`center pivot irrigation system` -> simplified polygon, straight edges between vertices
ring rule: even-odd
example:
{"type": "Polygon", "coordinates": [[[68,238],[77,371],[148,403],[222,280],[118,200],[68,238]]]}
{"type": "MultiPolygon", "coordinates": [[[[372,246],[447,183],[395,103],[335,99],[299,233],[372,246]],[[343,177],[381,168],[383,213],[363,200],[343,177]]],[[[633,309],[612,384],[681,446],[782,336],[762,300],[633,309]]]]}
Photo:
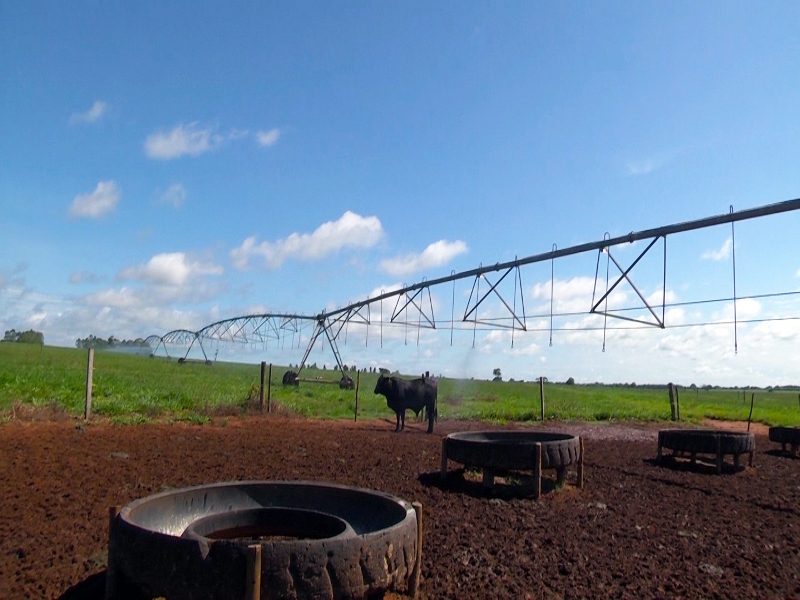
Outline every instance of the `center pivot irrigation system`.
{"type": "MultiPolygon", "coordinates": [[[[418,342],[421,329],[450,329],[451,345],[454,330],[472,329],[474,346],[476,329],[510,329],[513,348],[515,331],[532,331],[525,309],[521,273],[522,266],[551,261],[550,314],[533,316],[537,321],[549,316],[550,346],[552,342],[553,317],[593,314],[603,316],[603,351],[608,318],[622,320],[640,327],[666,328],[665,316],[666,310],[667,235],[730,224],[732,241],[733,294],[731,298],[698,301],[693,303],[724,301],[733,303],[734,347],[738,351],[736,302],[736,293],[735,222],[800,210],[800,198],[734,212],[732,205],[729,213],[646,230],[617,237],[604,236],[602,240],[559,249],[554,244],[551,251],[509,261],[419,282],[332,310],[313,315],[269,313],[236,317],[215,322],[195,332],[179,329],[161,336],[151,335],[146,340],[155,354],[161,346],[174,345],[188,346],[184,361],[196,341],[207,363],[209,361],[202,340],[248,344],[275,345],[280,348],[300,346],[303,332],[313,327],[297,371],[299,375],[319,338],[326,339],[344,379],[346,374],[337,342],[344,334],[345,344],[349,324],[366,326],[368,344],[369,326],[373,324],[373,311],[379,313],[380,338],[383,344],[383,324],[405,327],[406,344],[409,328],[416,329],[418,342]],[[597,251],[597,259],[591,304],[588,311],[581,313],[559,313],[554,311],[553,290],[555,259],[597,251]],[[663,249],[663,285],[660,305],[649,302],[632,281],[631,271],[661,239],[663,249]],[[436,318],[431,288],[452,283],[452,306],[449,318],[436,318]],[[641,302],[640,306],[612,309],[608,307],[609,295],[623,282],[627,283],[641,302]],[[612,253],[612,247],[647,240],[645,248],[625,267],[612,253]],[[472,286],[462,316],[457,319],[455,313],[455,281],[472,279],[472,286]],[[394,305],[389,321],[384,321],[383,308],[384,302],[394,305]],[[513,280],[513,296],[499,286],[505,281],[508,288],[513,280]],[[619,272],[614,279],[610,278],[610,264],[619,272]],[[489,299],[498,301],[488,311],[489,299]],[[601,269],[606,269],[604,283],[601,269]],[[605,266],[600,260],[605,254],[605,266]],[[485,314],[479,315],[482,306],[485,314]]],[[[753,297],[800,294],[795,291],[753,297]]]]}

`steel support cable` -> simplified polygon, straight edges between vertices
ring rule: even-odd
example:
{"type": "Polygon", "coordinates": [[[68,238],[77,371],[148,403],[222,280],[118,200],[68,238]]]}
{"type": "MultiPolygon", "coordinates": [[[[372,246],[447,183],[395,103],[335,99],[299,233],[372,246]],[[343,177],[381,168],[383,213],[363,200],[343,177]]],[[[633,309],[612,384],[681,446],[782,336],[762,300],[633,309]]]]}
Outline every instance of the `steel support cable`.
{"type": "Polygon", "coordinates": [[[520,267],[517,267],[517,273],[519,280],[520,297],[520,301],[522,312],[522,327],[523,331],[527,329],[527,322],[524,301],[524,293],[522,281],[521,276],[521,271],[520,267]]]}
{"type": "MultiPolygon", "coordinates": [[[[451,311],[451,323],[450,342],[451,348],[453,345],[454,316],[455,294],[455,284],[456,280],[453,278],[452,298],[451,311]]],[[[451,270],[451,276],[455,275],[455,270],[451,270]]]]}
{"type": "MultiPolygon", "coordinates": [[[[404,331],[404,345],[407,345],[408,321],[408,314],[407,316],[408,304],[409,302],[407,301],[404,308],[404,322],[405,326],[404,331]]],[[[408,293],[406,293],[406,299],[408,299],[408,293]]],[[[406,287],[404,283],[404,287],[406,287]]]]}
{"type": "Polygon", "coordinates": [[[666,285],[667,263],[667,249],[666,245],[667,237],[665,234],[663,237],[663,275],[662,298],[662,328],[664,328],[666,323],[665,319],[666,299],[666,285]]]}
{"type": "MultiPolygon", "coordinates": [[[[603,339],[602,352],[605,352],[606,346],[606,331],[608,311],[607,304],[608,306],[608,299],[609,291],[608,287],[609,279],[610,255],[610,248],[606,247],[605,251],[607,255],[606,284],[604,312],[604,320],[603,339]]],[[[604,235],[604,240],[606,237],[610,238],[610,235],[607,231],[604,235]]]]}
{"type": "MultiPolygon", "coordinates": [[[[733,297],[718,298],[702,300],[695,300],[680,302],[666,303],[665,307],[670,308],[725,302],[731,302],[733,297]]],[[[759,299],[792,296],[800,295],[800,290],[795,291],[779,292],[741,296],[737,296],[737,300],[742,300],[759,299]]],[[[590,312],[572,311],[571,312],[555,313],[555,316],[564,317],[579,316],[593,313],[590,312]]],[[[640,311],[643,307],[622,307],[614,310],[618,312],[629,311],[640,311]]],[[[531,315],[531,318],[547,318],[550,313],[540,313],[531,315]]]]}
{"type": "MultiPolygon", "coordinates": [[[[477,310],[478,306],[477,301],[480,295],[480,283],[481,275],[479,274],[476,278],[477,291],[476,292],[476,305],[474,310],[475,314],[475,318],[473,322],[473,341],[472,346],[474,350],[475,347],[478,314],[477,310]]],[[[474,284],[473,289],[476,288],[474,284]]],[[[480,266],[482,267],[482,262],[480,266]]],[[[471,301],[471,295],[470,298],[471,301]]]]}
{"type": "MultiPolygon", "coordinates": [[[[419,346],[420,334],[422,314],[421,306],[420,307],[416,307],[418,308],[418,320],[417,339],[416,344],[418,348],[419,346]]],[[[424,276],[422,281],[423,283],[427,280],[424,276]]],[[[428,289],[426,288],[421,288],[421,290],[424,289],[428,289]]],[[[422,303],[423,302],[420,302],[420,306],[422,303]]],[[[415,307],[417,306],[415,302],[415,307]]]]}
{"type": "MultiPolygon", "coordinates": [[[[552,347],[553,343],[553,322],[554,300],[554,264],[555,258],[551,258],[551,276],[550,285],[551,289],[550,300],[550,329],[549,346],[552,347]]],[[[553,243],[552,250],[554,253],[557,249],[557,244],[553,243]]]]}
{"type": "MultiPolygon", "coordinates": [[[[519,268],[517,267],[515,276],[514,281],[514,287],[513,308],[512,313],[515,317],[516,313],[516,307],[517,285],[517,275],[519,275],[519,268]]],[[[511,348],[514,349],[514,333],[516,328],[513,325],[513,321],[512,319],[511,338],[511,348]]],[[[520,287],[521,285],[521,278],[520,280],[520,287]]],[[[515,255],[515,260],[517,258],[515,255]]],[[[522,290],[519,291],[522,292],[522,290]]]]}
{"type": "MultiPolygon", "coordinates": [[[[736,286],[736,272],[735,249],[735,235],[734,222],[731,220],[732,244],[732,255],[733,277],[733,298],[734,320],[734,340],[735,354],[738,354],[738,338],[737,315],[736,286]]],[[[733,205],[730,205],[730,214],[733,214],[733,205]]]]}
{"type": "MultiPolygon", "coordinates": [[[[652,331],[652,325],[635,324],[631,325],[608,325],[568,327],[569,326],[553,327],[554,332],[599,331],[652,331]]],[[[698,327],[706,327],[728,325],[734,324],[732,320],[724,320],[722,321],[702,321],[673,325],[668,328],[673,329],[686,329],[698,327]]],[[[800,321],[800,316],[795,317],[791,316],[786,316],[782,317],[768,317],[756,319],[747,319],[737,320],[741,324],[762,323],[792,321],[800,321]]],[[[549,324],[541,327],[529,327],[526,333],[539,333],[548,332],[550,328],[549,324]]],[[[496,329],[490,325],[475,327],[473,323],[476,330],[490,332],[496,329]]],[[[575,315],[584,315],[589,313],[575,313],[575,315]]],[[[402,324],[395,324],[396,327],[402,324]]]]}

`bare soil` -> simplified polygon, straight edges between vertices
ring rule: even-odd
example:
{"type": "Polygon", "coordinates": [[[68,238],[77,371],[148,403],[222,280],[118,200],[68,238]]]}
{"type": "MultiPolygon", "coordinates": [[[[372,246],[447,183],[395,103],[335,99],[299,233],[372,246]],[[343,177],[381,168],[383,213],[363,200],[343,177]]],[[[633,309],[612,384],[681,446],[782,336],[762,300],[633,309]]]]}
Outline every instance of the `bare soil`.
{"type": "Polygon", "coordinates": [[[557,490],[550,478],[539,501],[529,498],[518,477],[503,478],[491,493],[484,490],[477,475],[452,462],[445,482],[439,479],[442,435],[456,431],[499,428],[485,423],[451,421],[438,423],[434,434],[425,434],[425,423],[407,422],[406,432],[394,433],[390,419],[355,423],[258,416],[244,419],[220,418],[203,426],[175,423],[119,427],[103,422],[82,423],[73,419],[7,423],[0,427],[0,598],[102,598],[109,508],[165,489],[232,480],[302,480],[327,481],[386,491],[410,501],[421,501],[424,513],[424,562],[420,595],[425,598],[788,598],[800,596],[800,460],[782,456],[759,429],[754,467],[735,471],[728,456],[723,474],[715,476],[712,458],[693,467],[682,459],[655,465],[657,425],[559,423],[533,424],[534,429],[575,433],[585,438],[585,488],[575,488],[575,472],[568,473],[566,486],[557,490]]]}

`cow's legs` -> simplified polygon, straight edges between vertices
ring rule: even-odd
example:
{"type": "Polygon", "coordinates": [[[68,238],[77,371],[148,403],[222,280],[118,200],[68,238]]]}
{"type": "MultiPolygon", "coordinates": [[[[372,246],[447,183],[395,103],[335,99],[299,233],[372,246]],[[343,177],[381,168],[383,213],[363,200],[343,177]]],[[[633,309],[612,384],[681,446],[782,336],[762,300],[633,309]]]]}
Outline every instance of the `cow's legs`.
{"type": "Polygon", "coordinates": [[[398,411],[396,411],[396,425],[395,432],[401,431],[400,430],[400,425],[401,413],[398,411]]]}

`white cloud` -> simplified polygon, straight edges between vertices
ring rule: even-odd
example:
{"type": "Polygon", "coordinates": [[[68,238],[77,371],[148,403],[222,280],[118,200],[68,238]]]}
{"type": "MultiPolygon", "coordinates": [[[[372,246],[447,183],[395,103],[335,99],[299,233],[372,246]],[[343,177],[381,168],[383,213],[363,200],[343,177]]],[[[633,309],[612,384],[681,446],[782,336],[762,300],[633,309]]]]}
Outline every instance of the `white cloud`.
{"type": "Polygon", "coordinates": [[[266,131],[258,131],[256,134],[256,138],[260,146],[271,146],[277,143],[279,139],[280,135],[280,131],[278,128],[274,128],[266,131]]]}
{"type": "Polygon", "coordinates": [[[91,218],[97,218],[113,210],[119,201],[121,193],[117,185],[113,180],[103,182],[99,182],[93,192],[88,194],[80,194],[75,197],[69,210],[70,217],[78,218],[82,217],[91,218]]]}
{"type": "Polygon", "coordinates": [[[404,276],[427,269],[444,265],[455,257],[468,251],[467,243],[459,240],[452,242],[441,240],[431,244],[421,254],[409,254],[381,261],[380,266],[386,272],[395,276],[404,276]]]}
{"type": "Polygon", "coordinates": [[[162,160],[168,160],[178,158],[184,155],[197,156],[214,149],[222,143],[221,136],[214,134],[210,128],[200,128],[196,122],[186,126],[179,124],[170,131],[159,131],[148,136],[145,142],[145,153],[150,158],[162,160]]]}
{"type": "MultiPolygon", "coordinates": [[[[150,134],[145,141],[144,148],[147,157],[160,160],[169,160],[178,158],[185,155],[196,156],[217,149],[227,142],[248,138],[252,133],[247,129],[232,129],[226,134],[216,133],[213,127],[201,127],[196,121],[187,125],[180,124],[168,131],[161,130],[150,134]]],[[[275,145],[279,140],[281,133],[280,129],[274,128],[268,130],[258,131],[253,134],[258,144],[267,147],[275,145]]]]}
{"type": "Polygon", "coordinates": [[[626,163],[626,170],[628,174],[633,176],[649,174],[659,166],[659,161],[652,159],[644,159],[646,160],[634,161],[630,161],[626,163]]]}
{"type": "Polygon", "coordinates": [[[656,152],[656,153],[650,156],[646,156],[642,158],[629,160],[625,164],[625,170],[628,176],[643,176],[654,172],[660,169],[673,160],[677,156],[678,152],[667,150],[656,152]]]}
{"type": "Polygon", "coordinates": [[[371,247],[381,239],[384,232],[379,220],[376,216],[364,217],[347,210],[337,221],[330,221],[322,224],[311,234],[292,233],[287,238],[274,242],[265,241],[258,243],[256,236],[249,237],[238,247],[229,252],[235,267],[240,270],[247,269],[251,258],[258,257],[263,258],[263,266],[268,269],[277,269],[287,260],[292,258],[308,261],[320,259],[345,247],[364,248],[371,247]]]}
{"type": "Polygon", "coordinates": [[[187,194],[186,190],[181,183],[174,183],[162,195],[160,199],[162,203],[172,205],[175,209],[179,208],[184,204],[187,194]]]}
{"type": "Polygon", "coordinates": [[[241,130],[237,129],[232,129],[228,135],[228,139],[235,140],[247,137],[249,134],[249,130],[245,129],[241,130]]]}
{"type": "Polygon", "coordinates": [[[134,309],[142,306],[140,294],[139,290],[125,287],[118,289],[112,289],[104,290],[85,296],[83,300],[86,304],[90,305],[121,309],[134,309]]]}
{"type": "Polygon", "coordinates": [[[223,273],[223,268],[212,264],[189,260],[184,252],[176,252],[174,253],[164,253],[153,256],[146,264],[127,268],[120,272],[118,279],[135,279],[159,285],[172,286],[182,286],[195,277],[205,275],[219,275],[223,273]]]}
{"type": "Polygon", "coordinates": [[[105,113],[108,105],[103,101],[97,100],[90,109],[82,113],[75,113],[70,116],[69,121],[70,124],[87,123],[93,123],[99,121],[105,113]]]}
{"type": "Polygon", "coordinates": [[[99,276],[91,272],[83,271],[69,274],[69,282],[73,284],[90,283],[95,283],[101,280],[99,276]]]}
{"type": "MultiPolygon", "coordinates": [[[[593,277],[580,276],[565,280],[556,279],[553,291],[553,312],[558,313],[586,313],[592,308],[592,297],[597,302],[605,292],[605,281],[596,281],[593,277]]],[[[542,283],[537,283],[532,289],[530,293],[531,298],[542,303],[539,309],[550,312],[551,284],[549,280],[542,283]]],[[[626,305],[629,294],[618,286],[612,292],[608,298],[607,308],[611,310],[620,308],[626,305]]],[[[605,302],[599,309],[606,308],[605,302]]]]}
{"type": "Polygon", "coordinates": [[[728,259],[731,255],[732,243],[732,239],[729,237],[718,250],[707,251],[702,254],[701,259],[708,260],[718,261],[728,259]]]}

